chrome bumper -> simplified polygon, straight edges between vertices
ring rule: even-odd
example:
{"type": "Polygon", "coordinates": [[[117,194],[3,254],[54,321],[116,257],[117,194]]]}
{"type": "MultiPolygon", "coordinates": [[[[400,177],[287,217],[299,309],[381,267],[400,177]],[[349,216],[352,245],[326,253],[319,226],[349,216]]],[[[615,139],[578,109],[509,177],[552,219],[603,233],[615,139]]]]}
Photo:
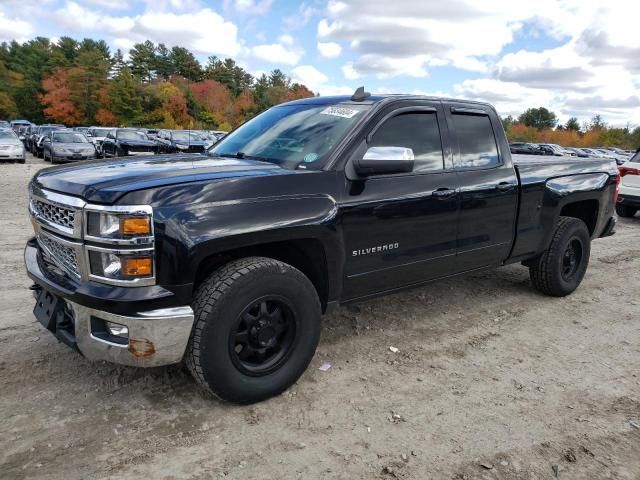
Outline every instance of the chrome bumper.
{"type": "Polygon", "coordinates": [[[124,365],[140,367],[152,367],[173,364],[181,361],[187,346],[194,321],[194,311],[188,306],[155,310],[138,313],[134,316],[123,316],[89,308],[67,301],[72,311],[77,347],[86,358],[93,361],[103,360],[124,365]],[[95,336],[92,330],[92,318],[115,323],[128,327],[128,343],[115,343],[95,336]]]}

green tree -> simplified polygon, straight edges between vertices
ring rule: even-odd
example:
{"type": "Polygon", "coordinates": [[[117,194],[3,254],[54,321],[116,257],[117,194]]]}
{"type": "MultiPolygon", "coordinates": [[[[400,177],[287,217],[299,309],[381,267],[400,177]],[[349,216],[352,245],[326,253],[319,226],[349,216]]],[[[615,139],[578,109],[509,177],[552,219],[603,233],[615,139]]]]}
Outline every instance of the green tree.
{"type": "Polygon", "coordinates": [[[173,47],[170,52],[169,59],[173,73],[179,75],[192,81],[199,81],[202,77],[202,67],[193,54],[188,50],[182,47],[173,47]]]}
{"type": "Polygon", "coordinates": [[[565,125],[565,129],[568,130],[576,131],[580,131],[580,125],[577,118],[576,117],[572,117],[567,120],[567,121],[565,125]]]}
{"type": "Polygon", "coordinates": [[[104,53],[101,49],[93,48],[87,48],[81,50],[78,55],[77,64],[79,68],[71,69],[68,79],[70,92],[70,100],[74,102],[83,115],[86,123],[95,123],[95,116],[98,109],[100,101],[99,99],[100,91],[107,83],[107,78],[111,65],[110,60],[104,57],[104,53]]]}
{"type": "Polygon", "coordinates": [[[518,117],[518,122],[530,127],[538,128],[538,130],[551,129],[555,127],[557,123],[557,118],[555,114],[544,107],[537,108],[530,108],[528,109],[518,117]]]}
{"type": "Polygon", "coordinates": [[[204,71],[204,78],[214,80],[226,86],[235,98],[242,92],[252,86],[253,82],[253,77],[241,67],[232,59],[228,58],[223,61],[214,56],[210,56],[204,71]]]}
{"type": "Polygon", "coordinates": [[[501,118],[502,124],[505,131],[509,129],[516,121],[512,115],[507,115],[509,116],[503,117],[501,118]]]}
{"type": "Polygon", "coordinates": [[[170,52],[168,48],[161,42],[156,48],[156,61],[155,68],[158,77],[163,79],[168,80],[174,72],[171,61],[170,56],[170,52]]]}
{"type": "Polygon", "coordinates": [[[119,119],[120,123],[125,124],[135,123],[142,115],[142,107],[141,100],[137,90],[137,82],[128,67],[123,67],[120,74],[112,80],[110,92],[111,106],[111,110],[119,119]]]}
{"type": "Polygon", "coordinates": [[[133,75],[143,81],[150,81],[154,79],[156,75],[155,67],[157,62],[156,61],[155,46],[152,42],[147,40],[143,43],[135,44],[129,53],[130,57],[130,70],[133,75]]]}

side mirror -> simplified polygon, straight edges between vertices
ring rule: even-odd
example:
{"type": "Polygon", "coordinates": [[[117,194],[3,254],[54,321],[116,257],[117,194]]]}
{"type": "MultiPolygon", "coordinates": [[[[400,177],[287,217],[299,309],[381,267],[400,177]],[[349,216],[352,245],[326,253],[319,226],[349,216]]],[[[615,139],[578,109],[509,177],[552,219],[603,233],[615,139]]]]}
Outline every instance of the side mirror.
{"type": "Polygon", "coordinates": [[[413,171],[414,163],[414,156],[412,148],[398,147],[370,147],[366,152],[363,158],[354,162],[354,166],[357,174],[361,176],[367,176],[385,174],[408,173],[413,171]]]}

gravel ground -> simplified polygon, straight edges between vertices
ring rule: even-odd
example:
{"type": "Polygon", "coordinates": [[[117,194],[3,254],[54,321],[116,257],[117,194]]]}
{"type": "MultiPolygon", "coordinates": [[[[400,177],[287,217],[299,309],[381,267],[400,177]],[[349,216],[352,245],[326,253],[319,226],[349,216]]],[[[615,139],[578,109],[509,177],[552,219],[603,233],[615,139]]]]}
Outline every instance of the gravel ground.
{"type": "Polygon", "coordinates": [[[23,245],[32,232],[26,212],[26,182],[45,163],[30,157],[26,165],[0,164],[2,250],[0,254],[0,419],[0,477],[10,479],[100,479],[104,478],[231,479],[461,479],[640,478],[640,279],[639,270],[640,217],[620,221],[617,235],[594,243],[587,277],[577,292],[564,299],[547,298],[531,290],[526,268],[515,266],[440,282],[427,287],[340,309],[325,319],[321,344],[309,369],[294,387],[277,398],[249,407],[230,406],[204,396],[179,366],[144,370],[90,362],[57,341],[35,321],[31,311],[33,303],[22,261],[23,245]],[[327,372],[318,369],[325,361],[332,365],[327,372]]]}

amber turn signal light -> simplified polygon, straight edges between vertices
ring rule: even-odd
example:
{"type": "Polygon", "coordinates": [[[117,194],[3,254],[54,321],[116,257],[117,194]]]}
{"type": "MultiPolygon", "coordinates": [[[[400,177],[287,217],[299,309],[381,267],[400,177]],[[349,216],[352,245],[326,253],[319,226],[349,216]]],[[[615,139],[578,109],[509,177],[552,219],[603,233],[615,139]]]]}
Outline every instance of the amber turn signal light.
{"type": "Polygon", "coordinates": [[[123,235],[148,235],[151,233],[150,226],[150,222],[148,217],[133,217],[129,218],[122,218],[120,222],[120,230],[123,235]]]}
{"type": "Polygon", "coordinates": [[[122,271],[124,275],[132,277],[148,276],[152,275],[152,261],[151,257],[133,258],[135,257],[124,257],[122,260],[122,271]]]}

